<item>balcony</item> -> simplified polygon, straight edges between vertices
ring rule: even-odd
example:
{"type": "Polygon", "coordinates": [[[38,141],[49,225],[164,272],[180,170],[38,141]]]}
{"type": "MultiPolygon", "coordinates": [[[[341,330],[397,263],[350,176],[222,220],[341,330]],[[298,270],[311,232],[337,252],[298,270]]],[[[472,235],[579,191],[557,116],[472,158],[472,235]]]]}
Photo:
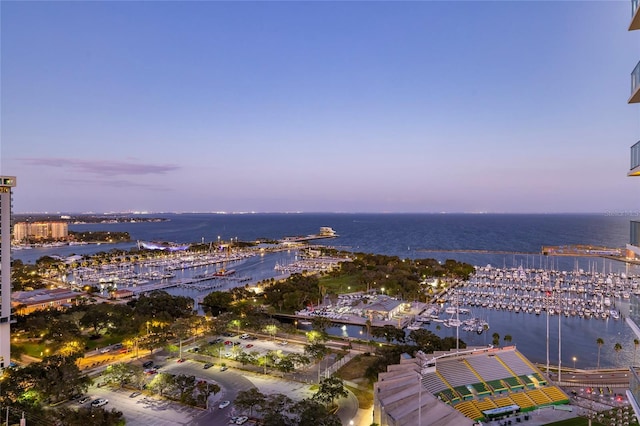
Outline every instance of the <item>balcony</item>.
{"type": "Polygon", "coordinates": [[[630,32],[632,30],[636,30],[640,29],[640,0],[631,0],[632,10],[632,19],[629,28],[630,32]]]}
{"type": "Polygon", "coordinates": [[[640,102],[640,63],[639,61],[631,74],[631,96],[629,99],[628,103],[636,103],[640,102]]]}
{"type": "Polygon", "coordinates": [[[628,172],[628,176],[640,176],[640,141],[635,144],[630,148],[631,154],[630,171],[628,172]]]}

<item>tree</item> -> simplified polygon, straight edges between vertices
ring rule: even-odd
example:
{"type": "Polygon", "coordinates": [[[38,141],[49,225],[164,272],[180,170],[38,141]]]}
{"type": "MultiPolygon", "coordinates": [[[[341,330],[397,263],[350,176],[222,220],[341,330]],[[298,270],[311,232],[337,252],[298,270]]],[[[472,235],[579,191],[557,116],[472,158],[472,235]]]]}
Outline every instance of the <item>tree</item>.
{"type": "Polygon", "coordinates": [[[266,398],[265,395],[258,391],[257,388],[252,388],[245,391],[240,391],[238,392],[234,401],[235,406],[243,410],[249,410],[249,414],[251,417],[253,408],[264,404],[266,398]]]}
{"type": "Polygon", "coordinates": [[[196,383],[195,376],[189,375],[180,374],[176,376],[175,375],[172,388],[173,388],[179,392],[179,398],[180,402],[185,403],[192,404],[194,389],[195,391],[196,383]]]}
{"type": "Polygon", "coordinates": [[[99,335],[101,331],[107,328],[111,317],[110,313],[112,312],[111,305],[104,303],[92,306],[92,309],[86,311],[84,316],[80,319],[80,323],[84,326],[93,328],[93,335],[99,335]]]}
{"type": "Polygon", "coordinates": [[[135,378],[143,369],[137,365],[121,362],[114,364],[108,366],[103,375],[108,382],[117,382],[121,389],[125,384],[132,382],[135,378]]]}
{"type": "Polygon", "coordinates": [[[500,340],[500,335],[497,333],[493,333],[492,336],[493,341],[492,342],[494,346],[499,346],[500,340]]]}
{"type": "Polygon", "coordinates": [[[332,406],[335,399],[341,397],[346,397],[348,394],[348,392],[344,386],[344,382],[338,377],[333,376],[324,379],[320,382],[318,391],[314,394],[313,399],[314,399],[328,406],[330,403],[332,406]]]}
{"type": "Polygon", "coordinates": [[[330,318],[319,316],[315,316],[317,317],[312,318],[312,329],[322,334],[326,334],[326,329],[330,327],[332,322],[330,318]]]}
{"type": "Polygon", "coordinates": [[[283,373],[287,373],[291,372],[295,370],[295,366],[293,361],[289,356],[285,356],[281,358],[277,364],[276,367],[279,371],[283,373]]]}
{"type": "Polygon", "coordinates": [[[258,409],[259,412],[264,415],[268,413],[276,413],[281,414],[288,411],[293,404],[293,400],[287,396],[282,394],[273,394],[266,396],[263,402],[258,409]]]}
{"type": "Polygon", "coordinates": [[[179,341],[179,358],[182,358],[182,341],[188,338],[191,332],[191,327],[192,323],[190,318],[178,318],[170,327],[173,334],[179,341]]]}
{"type": "Polygon", "coordinates": [[[619,358],[619,353],[622,349],[622,345],[619,343],[615,343],[614,348],[615,353],[616,351],[616,364],[618,364],[619,358]]]}
{"type": "Polygon", "coordinates": [[[252,351],[251,353],[247,353],[243,351],[238,354],[235,361],[239,361],[244,366],[247,364],[254,364],[257,362],[258,352],[252,351]]]}
{"type": "Polygon", "coordinates": [[[167,373],[158,373],[154,378],[149,384],[147,388],[153,392],[157,393],[161,396],[163,396],[165,391],[173,387],[174,383],[174,376],[167,373]]]}
{"type": "Polygon", "coordinates": [[[20,370],[21,374],[32,381],[33,385],[24,390],[31,390],[49,398],[53,402],[65,400],[77,393],[85,393],[91,380],[87,376],[82,375],[76,363],[76,357],[65,357],[54,355],[55,356],[46,357],[42,362],[29,365],[20,370]]]}
{"type": "Polygon", "coordinates": [[[196,384],[196,403],[207,409],[207,404],[209,396],[213,393],[214,394],[218,393],[221,389],[219,385],[215,383],[203,382],[201,381],[196,384]]]}
{"type": "Polygon", "coordinates": [[[95,426],[121,426],[125,425],[125,420],[122,412],[112,409],[108,411],[102,408],[81,408],[77,410],[69,407],[63,407],[56,410],[51,416],[56,422],[56,424],[62,424],[66,426],[84,426],[88,425],[95,426]]]}
{"type": "Polygon", "coordinates": [[[412,330],[409,334],[409,340],[414,342],[423,352],[428,353],[432,352],[438,349],[440,338],[432,332],[428,330],[424,329],[419,329],[417,330],[412,330]]]}
{"type": "Polygon", "coordinates": [[[633,364],[635,367],[636,363],[636,355],[637,349],[640,344],[640,340],[636,338],[633,340],[634,348],[634,355],[633,364]]]}
{"type": "Polygon", "coordinates": [[[201,304],[209,312],[214,316],[218,316],[222,313],[229,311],[229,307],[233,302],[233,297],[231,293],[227,292],[215,291],[205,296],[201,304]]]}
{"type": "Polygon", "coordinates": [[[600,367],[600,356],[601,348],[604,344],[604,340],[602,338],[598,338],[597,337],[596,342],[598,346],[598,350],[597,365],[598,370],[600,367]]]}
{"type": "Polygon", "coordinates": [[[512,336],[510,334],[506,334],[503,338],[503,340],[506,342],[504,343],[510,344],[512,340],[512,336]]]}
{"type": "Polygon", "coordinates": [[[338,416],[329,412],[324,405],[312,399],[303,399],[295,404],[292,409],[292,411],[296,416],[296,424],[301,425],[328,426],[341,426],[342,423],[338,416]]]}
{"type": "Polygon", "coordinates": [[[405,340],[405,331],[392,325],[386,325],[382,327],[373,327],[372,334],[374,337],[383,338],[389,343],[393,341],[402,342],[402,344],[405,340]]]}
{"type": "Polygon", "coordinates": [[[315,343],[304,346],[304,353],[317,361],[320,361],[326,355],[331,351],[324,344],[320,343],[315,343]]]}

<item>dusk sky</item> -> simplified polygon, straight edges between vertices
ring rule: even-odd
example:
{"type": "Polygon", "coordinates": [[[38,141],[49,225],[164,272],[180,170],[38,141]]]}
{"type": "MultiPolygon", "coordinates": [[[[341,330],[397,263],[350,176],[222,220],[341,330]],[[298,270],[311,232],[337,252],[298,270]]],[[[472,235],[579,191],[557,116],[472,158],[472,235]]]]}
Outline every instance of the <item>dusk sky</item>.
{"type": "Polygon", "coordinates": [[[630,95],[630,74],[640,57],[640,33],[626,31],[631,18],[631,1],[356,2],[1,2],[1,121],[0,174],[17,176],[14,212],[110,212],[114,211],[185,212],[239,211],[374,212],[604,212],[640,211],[640,178],[627,178],[630,146],[640,139],[640,107],[625,103],[630,95]]]}

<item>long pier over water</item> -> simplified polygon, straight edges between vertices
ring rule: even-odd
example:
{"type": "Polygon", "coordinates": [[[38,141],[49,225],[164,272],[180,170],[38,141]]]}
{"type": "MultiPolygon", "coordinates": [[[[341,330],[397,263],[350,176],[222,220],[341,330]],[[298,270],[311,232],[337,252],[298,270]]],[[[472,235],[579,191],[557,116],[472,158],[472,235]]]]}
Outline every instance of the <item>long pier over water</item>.
{"type": "Polygon", "coordinates": [[[422,252],[445,253],[463,253],[486,254],[532,255],[559,256],[582,257],[603,257],[616,260],[625,261],[623,248],[613,248],[601,246],[587,245],[580,244],[580,245],[544,246],[543,245],[540,252],[530,252],[502,250],[472,249],[452,249],[430,248],[420,248],[415,251],[422,252]]]}

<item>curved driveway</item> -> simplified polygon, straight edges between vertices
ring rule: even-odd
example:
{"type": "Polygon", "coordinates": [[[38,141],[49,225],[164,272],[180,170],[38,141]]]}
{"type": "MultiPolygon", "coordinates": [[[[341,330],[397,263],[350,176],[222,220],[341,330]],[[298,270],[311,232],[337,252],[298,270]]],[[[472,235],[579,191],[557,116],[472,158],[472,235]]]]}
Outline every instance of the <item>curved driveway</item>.
{"type": "Polygon", "coordinates": [[[193,375],[198,379],[202,379],[215,382],[219,384],[222,391],[215,395],[210,396],[209,401],[209,409],[203,411],[201,415],[197,416],[192,424],[197,426],[214,425],[226,425],[233,413],[233,406],[231,405],[223,409],[218,408],[219,401],[228,400],[233,402],[238,392],[250,389],[255,387],[253,383],[242,375],[235,372],[231,369],[221,372],[217,366],[205,370],[202,363],[189,361],[180,364],[173,361],[168,361],[161,369],[162,372],[177,374],[193,375]]]}

